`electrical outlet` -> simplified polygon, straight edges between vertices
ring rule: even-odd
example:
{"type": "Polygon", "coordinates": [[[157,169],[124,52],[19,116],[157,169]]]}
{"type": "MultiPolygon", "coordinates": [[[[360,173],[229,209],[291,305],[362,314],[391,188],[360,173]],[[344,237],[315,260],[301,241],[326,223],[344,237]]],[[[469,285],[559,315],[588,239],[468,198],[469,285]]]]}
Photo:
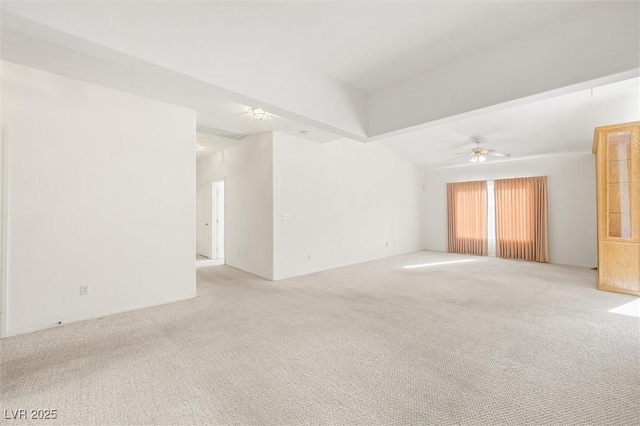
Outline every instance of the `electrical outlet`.
{"type": "Polygon", "coordinates": [[[88,284],[86,285],[81,285],[80,288],[80,295],[89,295],[89,286],[88,284]]]}

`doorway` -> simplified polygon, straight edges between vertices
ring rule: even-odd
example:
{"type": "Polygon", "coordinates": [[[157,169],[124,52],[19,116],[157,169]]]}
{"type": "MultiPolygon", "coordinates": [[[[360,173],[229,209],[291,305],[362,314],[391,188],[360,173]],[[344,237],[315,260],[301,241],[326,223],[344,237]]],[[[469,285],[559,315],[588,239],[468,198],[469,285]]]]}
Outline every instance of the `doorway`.
{"type": "Polygon", "coordinates": [[[213,200],[214,212],[213,219],[214,226],[213,233],[214,241],[213,246],[215,259],[221,260],[224,264],[225,252],[225,181],[219,181],[213,183],[213,200]]]}
{"type": "Polygon", "coordinates": [[[197,222],[196,231],[196,261],[209,261],[208,264],[224,264],[225,242],[225,181],[217,181],[211,183],[199,184],[197,188],[197,193],[196,218],[197,222]]]}

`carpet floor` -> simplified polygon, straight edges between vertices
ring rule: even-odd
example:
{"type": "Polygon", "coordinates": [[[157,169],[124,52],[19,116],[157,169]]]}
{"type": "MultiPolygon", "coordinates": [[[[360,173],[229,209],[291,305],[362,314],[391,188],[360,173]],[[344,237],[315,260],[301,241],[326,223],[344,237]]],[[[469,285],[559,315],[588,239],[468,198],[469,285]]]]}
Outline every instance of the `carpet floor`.
{"type": "MultiPolygon", "coordinates": [[[[586,268],[472,257],[423,251],[273,282],[222,265],[197,269],[199,298],[79,323],[1,341],[0,411],[20,409],[57,409],[56,421],[32,421],[37,424],[102,424],[393,425],[444,424],[567,425],[571,424],[640,425],[640,318],[608,312],[636,298],[596,290],[594,272],[586,268]]],[[[15,420],[0,419],[7,424],[21,424],[15,420]]]]}

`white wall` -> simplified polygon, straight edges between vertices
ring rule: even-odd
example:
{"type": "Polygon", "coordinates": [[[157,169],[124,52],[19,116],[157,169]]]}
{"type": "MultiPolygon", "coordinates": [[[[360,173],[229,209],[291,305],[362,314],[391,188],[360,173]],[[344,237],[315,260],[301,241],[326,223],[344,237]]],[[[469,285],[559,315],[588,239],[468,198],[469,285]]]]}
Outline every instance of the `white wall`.
{"type": "Polygon", "coordinates": [[[226,179],[226,235],[227,264],[269,279],[280,279],[422,249],[420,233],[421,170],[378,143],[364,144],[346,139],[322,144],[280,133],[274,133],[248,139],[241,144],[197,161],[197,183],[226,179]],[[291,214],[294,220],[284,221],[283,214],[291,214]]]}
{"type": "Polygon", "coordinates": [[[195,243],[195,151],[195,115],[192,111],[10,63],[4,62],[3,76],[5,141],[8,151],[8,334],[12,335],[66,323],[194,297],[196,292],[193,248],[195,243]],[[81,284],[90,284],[90,295],[80,296],[81,284]]]}
{"type": "Polygon", "coordinates": [[[196,180],[197,184],[203,184],[210,183],[215,181],[224,180],[225,177],[224,172],[224,161],[225,155],[224,151],[221,151],[200,159],[196,160],[196,180]]]}
{"type": "Polygon", "coordinates": [[[273,280],[273,146],[271,133],[248,137],[240,144],[197,161],[197,181],[199,184],[225,179],[225,184],[226,221],[225,264],[273,280]]]}
{"type": "Polygon", "coordinates": [[[424,174],[425,190],[423,200],[423,242],[426,249],[447,251],[447,226],[446,183],[453,182],[534,176],[548,176],[549,228],[550,263],[589,266],[595,266],[597,262],[596,254],[597,232],[596,225],[595,160],[591,153],[561,155],[531,159],[527,159],[443,169],[427,170],[424,174]]]}
{"type": "Polygon", "coordinates": [[[281,133],[274,133],[274,278],[280,279],[422,249],[420,234],[421,170],[377,142],[364,144],[347,139],[321,144],[281,133]],[[283,214],[291,214],[294,220],[284,221],[283,214]]]}

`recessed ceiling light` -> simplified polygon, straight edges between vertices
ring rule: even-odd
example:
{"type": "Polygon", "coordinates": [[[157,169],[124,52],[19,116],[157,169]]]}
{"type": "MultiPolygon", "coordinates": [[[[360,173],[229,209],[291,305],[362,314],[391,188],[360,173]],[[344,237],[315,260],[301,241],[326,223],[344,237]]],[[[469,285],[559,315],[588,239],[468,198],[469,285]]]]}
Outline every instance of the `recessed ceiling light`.
{"type": "Polygon", "coordinates": [[[254,118],[259,119],[257,120],[262,120],[267,117],[268,117],[268,113],[262,109],[260,108],[251,108],[250,110],[254,118]]]}

